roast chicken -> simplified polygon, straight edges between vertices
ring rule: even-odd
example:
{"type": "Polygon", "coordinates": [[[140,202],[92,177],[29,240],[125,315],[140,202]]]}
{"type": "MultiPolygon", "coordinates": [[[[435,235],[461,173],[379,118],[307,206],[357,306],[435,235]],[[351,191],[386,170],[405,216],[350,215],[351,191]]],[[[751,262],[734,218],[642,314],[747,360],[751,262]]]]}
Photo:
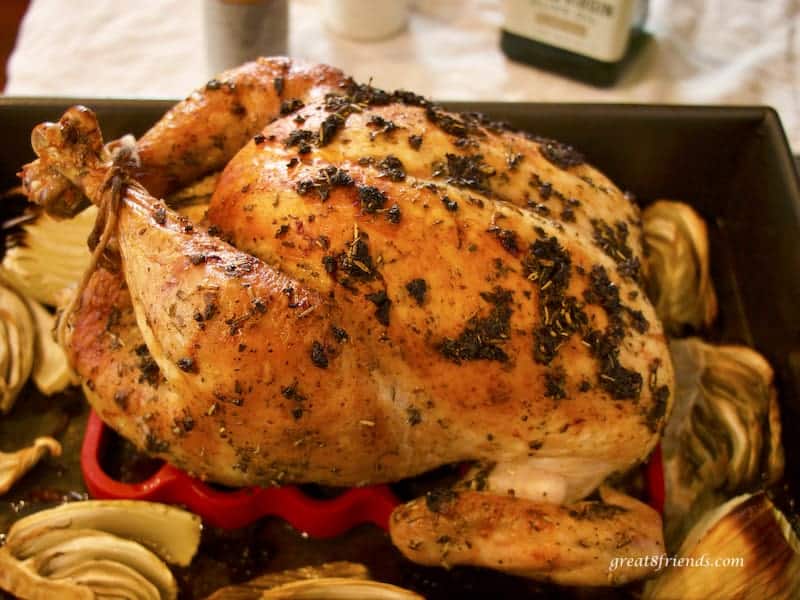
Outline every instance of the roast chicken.
{"type": "Polygon", "coordinates": [[[112,237],[69,318],[68,352],[93,406],[105,422],[142,449],[204,479],[231,486],[309,483],[352,487],[404,479],[453,462],[473,465],[459,484],[400,506],[392,516],[391,539],[410,560],[429,565],[478,565],[559,584],[621,584],[651,572],[638,560],[610,572],[610,559],[663,553],[661,519],[651,507],[603,483],[645,461],[658,440],[672,403],[673,376],[664,334],[641,285],[642,250],[639,212],[633,201],[568,145],[513,131],[478,115],[455,115],[410,92],[387,92],[354,82],[333,68],[283,59],[263,59],[222,74],[181,102],[120,158],[111,159],[92,111],[74,106],[59,122],[39,125],[31,136],[38,160],[26,166],[22,177],[30,199],[61,215],[78,209],[86,198],[101,206],[101,219],[115,218],[112,237]],[[204,221],[195,223],[158,198],[222,168],[204,221]]]}

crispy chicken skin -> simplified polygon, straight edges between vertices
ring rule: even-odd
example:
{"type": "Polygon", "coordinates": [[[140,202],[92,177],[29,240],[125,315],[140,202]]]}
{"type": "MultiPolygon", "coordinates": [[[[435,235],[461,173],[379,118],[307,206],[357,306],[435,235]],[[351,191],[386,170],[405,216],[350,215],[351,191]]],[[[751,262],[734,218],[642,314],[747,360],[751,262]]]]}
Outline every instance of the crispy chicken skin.
{"type": "MultiPolygon", "coordinates": [[[[207,174],[221,169],[246,142],[272,120],[295,109],[300,105],[322,99],[327,94],[341,90],[348,80],[340,70],[326,65],[312,64],[299,60],[280,57],[276,58],[262,58],[221,74],[174,106],[137,143],[139,164],[131,173],[155,197],[163,196],[207,174]]],[[[35,161],[24,168],[23,181],[30,201],[45,205],[54,216],[70,216],[85,207],[88,201],[80,188],[47,162],[35,161]]]]}
{"type": "MultiPolygon", "coordinates": [[[[70,354],[101,417],[140,447],[204,478],[230,485],[311,482],[341,486],[396,481],[451,462],[478,461],[482,477],[468,478],[441,512],[422,500],[397,509],[392,522],[392,538],[409,558],[427,564],[475,564],[562,583],[614,584],[647,574],[639,570],[608,573],[607,566],[626,534],[631,552],[663,549],[659,516],[645,505],[607,489],[600,500],[579,502],[610,476],[644,461],[655,444],[671,405],[672,370],[661,327],[639,284],[640,251],[638,209],[572,148],[556,142],[523,136],[476,117],[452,115],[410,93],[389,94],[346,81],[330,68],[284,69],[282,118],[275,102],[274,80],[251,89],[239,116],[228,107],[218,123],[212,96],[225,93],[225,78],[189,97],[138,143],[144,166],[133,172],[160,193],[227,162],[228,141],[184,176],[175,156],[195,157],[195,147],[219,133],[252,136],[252,124],[233,126],[230,119],[258,113],[267,124],[226,165],[208,210],[209,233],[175,213],[132,180],[126,186],[116,231],[120,272],[96,271],[73,318],[70,354]],[[531,514],[542,514],[552,525],[506,544],[531,514]],[[291,90],[304,90],[306,100],[292,101],[291,90]],[[453,539],[445,553],[436,540],[453,539]]],[[[107,171],[98,126],[87,110],[71,109],[58,124],[41,125],[33,135],[40,162],[26,169],[26,183],[47,190],[42,174],[57,173],[99,203],[107,171]]],[[[242,68],[271,74],[264,62],[242,68]]]]}
{"type": "Polygon", "coordinates": [[[221,74],[174,107],[138,141],[137,147],[142,166],[132,174],[156,198],[194,181],[205,174],[221,169],[246,142],[272,120],[295,109],[301,103],[307,104],[323,99],[326,94],[339,91],[348,79],[341,71],[332,67],[285,58],[262,59],[221,74]]]}

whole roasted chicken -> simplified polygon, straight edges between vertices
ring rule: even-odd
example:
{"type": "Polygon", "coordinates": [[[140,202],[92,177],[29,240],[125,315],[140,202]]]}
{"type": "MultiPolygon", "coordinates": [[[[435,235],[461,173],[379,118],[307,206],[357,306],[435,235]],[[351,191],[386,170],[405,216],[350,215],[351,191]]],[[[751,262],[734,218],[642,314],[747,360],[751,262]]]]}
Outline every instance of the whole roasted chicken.
{"type": "Polygon", "coordinates": [[[650,573],[638,561],[609,572],[610,559],[662,553],[661,519],[652,508],[602,484],[645,460],[657,441],[671,406],[672,369],[662,329],[641,287],[642,247],[638,208],[571,146],[514,132],[477,115],[455,115],[410,92],[389,93],[351,81],[336,69],[281,59],[263,59],[222,74],[179,104],[134,145],[105,147],[94,115],[87,108],[72,107],[59,122],[39,125],[31,137],[39,159],[25,167],[23,178],[29,197],[58,215],[73,212],[87,199],[100,206],[100,221],[90,243],[104,252],[67,315],[69,353],[96,411],[110,425],[141,448],[205,479],[232,486],[314,482],[337,486],[357,486],[403,479],[451,462],[474,465],[460,484],[397,508],[390,530],[396,546],[412,561],[433,565],[471,564],[564,584],[618,584],[650,573]],[[222,167],[204,223],[181,216],[158,198],[222,167]]]}

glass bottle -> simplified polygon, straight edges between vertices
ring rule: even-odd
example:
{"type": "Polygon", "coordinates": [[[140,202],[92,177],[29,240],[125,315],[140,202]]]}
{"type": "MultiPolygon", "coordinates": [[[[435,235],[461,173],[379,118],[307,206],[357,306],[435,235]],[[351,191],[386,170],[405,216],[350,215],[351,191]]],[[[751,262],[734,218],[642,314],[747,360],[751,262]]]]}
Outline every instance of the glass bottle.
{"type": "Polygon", "coordinates": [[[501,37],[501,47],[508,57],[601,87],[611,86],[617,81],[627,65],[646,43],[649,36],[643,29],[648,7],[648,0],[504,0],[505,19],[501,37]]]}

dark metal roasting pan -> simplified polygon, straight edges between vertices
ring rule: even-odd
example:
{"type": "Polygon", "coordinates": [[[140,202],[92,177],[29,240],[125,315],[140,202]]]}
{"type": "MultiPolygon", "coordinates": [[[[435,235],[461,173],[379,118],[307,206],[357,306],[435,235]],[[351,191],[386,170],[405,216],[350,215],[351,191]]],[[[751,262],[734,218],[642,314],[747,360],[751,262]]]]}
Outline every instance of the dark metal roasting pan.
{"type": "MultiPolygon", "coordinates": [[[[780,505],[797,524],[792,498],[800,499],[800,436],[792,434],[800,422],[800,179],[777,114],[770,108],[510,103],[444,103],[457,110],[478,111],[522,129],[573,145],[623,189],[633,192],[643,205],[660,197],[685,201],[694,206],[710,225],[712,274],[720,301],[720,315],[713,330],[704,336],[712,341],[747,344],[765,355],[775,368],[782,413],[784,442],[787,458],[785,481],[778,493],[780,505]]],[[[365,563],[376,578],[418,590],[428,598],[606,598],[629,597],[636,590],[562,590],[482,570],[459,568],[449,571],[419,567],[406,562],[391,545],[384,530],[365,523],[335,538],[313,539],[301,535],[279,518],[267,518],[240,530],[206,528],[201,548],[192,566],[177,573],[185,598],[201,598],[230,581],[242,581],[261,573],[332,560],[351,560],[365,563]]],[[[88,411],[77,389],[50,399],[42,398],[30,384],[9,416],[0,419],[0,451],[15,449],[38,435],[54,435],[64,444],[64,454],[41,464],[0,501],[0,533],[20,516],[86,494],[79,457],[88,411]]],[[[0,190],[17,186],[16,171],[34,156],[29,144],[31,129],[40,121],[55,120],[72,104],[83,103],[97,111],[106,141],[127,133],[141,136],[174,102],[162,100],[57,99],[0,97],[0,190]]],[[[122,481],[142,480],[158,468],[116,436],[102,447],[104,467],[122,481]]],[[[392,486],[401,498],[421,493],[431,481],[424,477],[392,486]]],[[[0,205],[2,221],[21,209],[20,202],[6,201],[0,205]]],[[[330,490],[306,489],[307,494],[325,496],[330,490]]]]}

